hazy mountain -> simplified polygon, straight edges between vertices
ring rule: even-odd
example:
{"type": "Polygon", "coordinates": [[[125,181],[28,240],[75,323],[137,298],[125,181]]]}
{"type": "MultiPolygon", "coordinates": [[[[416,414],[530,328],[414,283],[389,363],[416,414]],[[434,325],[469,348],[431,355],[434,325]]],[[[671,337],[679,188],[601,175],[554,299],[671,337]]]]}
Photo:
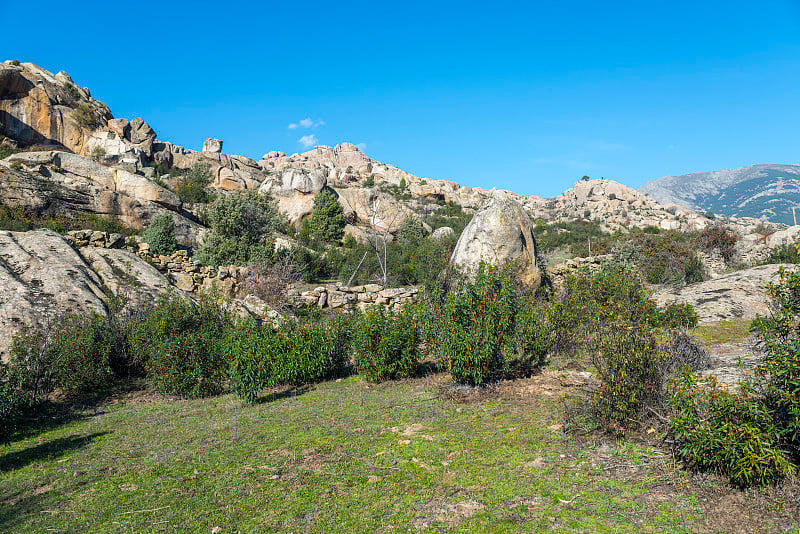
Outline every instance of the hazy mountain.
{"type": "Polygon", "coordinates": [[[800,165],[778,165],[764,164],[709,172],[694,173],[678,176],[668,176],[652,180],[637,189],[642,192],[646,193],[662,204],[674,203],[702,211],[710,210],[716,213],[733,216],[759,218],[793,225],[792,206],[800,207],[800,165]]]}

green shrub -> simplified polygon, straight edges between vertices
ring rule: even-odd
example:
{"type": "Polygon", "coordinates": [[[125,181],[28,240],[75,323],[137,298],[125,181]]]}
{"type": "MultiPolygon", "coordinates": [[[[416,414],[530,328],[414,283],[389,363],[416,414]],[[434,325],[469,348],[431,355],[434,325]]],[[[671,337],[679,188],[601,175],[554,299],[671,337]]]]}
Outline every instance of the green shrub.
{"type": "Polygon", "coordinates": [[[111,351],[107,318],[95,314],[85,315],[69,314],[56,319],[48,326],[15,337],[10,353],[9,379],[12,385],[29,395],[32,403],[38,403],[57,387],[67,392],[85,393],[108,385],[114,376],[110,366],[111,351]]]}
{"type": "Polygon", "coordinates": [[[735,245],[738,240],[738,235],[719,224],[714,224],[703,228],[698,234],[696,239],[700,247],[708,251],[716,249],[719,250],[725,260],[730,261],[735,251],[735,245]]]}
{"type": "Polygon", "coordinates": [[[14,154],[20,152],[19,150],[9,147],[3,144],[0,144],[0,159],[4,159],[9,156],[14,154]]]}
{"type": "Polygon", "coordinates": [[[107,319],[96,314],[84,315],[73,314],[64,317],[56,323],[57,334],[55,335],[50,349],[54,353],[53,360],[57,366],[55,374],[55,385],[64,391],[79,393],[87,393],[109,385],[114,377],[110,364],[111,349],[107,319]]]}
{"type": "Polygon", "coordinates": [[[800,461],[800,337],[798,322],[800,315],[800,273],[780,268],[777,281],[768,284],[767,293],[773,301],[773,314],[769,317],[758,317],[750,327],[764,350],[763,357],[756,367],[754,377],[740,383],[738,393],[719,389],[713,380],[706,386],[698,384],[688,373],[676,381],[673,396],[670,402],[674,412],[670,425],[676,439],[678,454],[690,467],[717,470],[728,476],[732,483],[743,486],[768,484],[795,471],[800,461]]]}
{"type": "Polygon", "coordinates": [[[494,377],[507,365],[506,355],[514,339],[518,301],[513,281],[496,267],[480,265],[474,281],[466,281],[445,296],[441,308],[434,315],[440,315],[434,338],[429,341],[440,368],[449,371],[455,382],[474,386],[481,385],[494,377]]]}
{"type": "Polygon", "coordinates": [[[614,429],[624,429],[636,424],[634,419],[644,407],[658,404],[662,390],[663,380],[662,371],[665,361],[665,354],[660,350],[657,329],[643,324],[633,324],[621,321],[606,324],[601,328],[596,330],[590,341],[596,348],[593,354],[593,361],[600,383],[598,389],[591,397],[592,410],[597,421],[614,429]]]}
{"type": "Polygon", "coordinates": [[[170,215],[165,213],[154,218],[141,237],[142,242],[149,244],[152,253],[160,255],[169,255],[175,252],[177,246],[177,242],[175,234],[175,224],[173,219],[170,215]]]}
{"type": "Polygon", "coordinates": [[[285,229],[287,225],[285,217],[279,212],[276,201],[268,194],[262,194],[255,191],[248,191],[241,194],[236,193],[219,195],[201,211],[201,218],[212,229],[205,237],[196,257],[202,263],[215,266],[224,265],[244,265],[271,260],[273,256],[273,245],[270,239],[275,231],[285,229]]]}
{"type": "Polygon", "coordinates": [[[419,334],[416,324],[414,311],[409,305],[394,313],[380,305],[374,305],[361,315],[355,325],[353,337],[353,350],[354,366],[357,372],[372,381],[378,381],[412,377],[416,373],[419,357],[419,334]]]}
{"type": "Polygon", "coordinates": [[[9,380],[5,364],[0,361],[0,444],[4,444],[8,442],[17,428],[17,424],[20,416],[26,403],[24,397],[19,390],[17,390],[9,380]]]}
{"type": "Polygon", "coordinates": [[[22,170],[23,166],[22,162],[19,160],[15,160],[11,162],[10,167],[13,171],[18,171],[22,170]]]}
{"type": "Polygon", "coordinates": [[[400,242],[414,245],[418,245],[422,239],[426,237],[427,233],[421,220],[413,216],[411,216],[406,218],[398,230],[397,237],[400,242]]]}
{"type": "Polygon", "coordinates": [[[170,299],[165,297],[143,313],[131,334],[130,341],[131,359],[146,369],[148,377],[156,391],[193,398],[208,396],[220,392],[226,376],[227,364],[220,342],[232,321],[230,314],[208,296],[202,296],[196,307],[178,298],[170,299]]]}
{"type": "Polygon", "coordinates": [[[67,94],[70,99],[76,101],[81,99],[81,95],[77,88],[71,83],[65,81],[62,86],[64,90],[67,94]]]}
{"type": "Polygon", "coordinates": [[[676,440],[677,454],[688,466],[700,470],[717,470],[729,477],[730,482],[739,486],[765,485],[780,479],[794,471],[797,466],[792,464],[780,438],[780,434],[773,421],[773,415],[764,402],[753,392],[752,385],[747,385],[738,394],[718,388],[713,376],[709,384],[701,385],[687,372],[675,384],[675,390],[670,402],[674,414],[670,421],[670,426],[676,440]]]}
{"type": "Polygon", "coordinates": [[[288,320],[276,327],[269,325],[259,325],[252,321],[241,324],[227,335],[223,343],[225,355],[230,361],[230,380],[236,394],[248,402],[254,402],[263,388],[281,385],[297,386],[313,382],[342,373],[347,363],[347,349],[349,345],[349,330],[346,326],[323,321],[309,320],[297,324],[288,320]]]}
{"type": "Polygon", "coordinates": [[[343,208],[333,193],[326,189],[315,196],[311,215],[305,222],[300,233],[300,239],[306,242],[313,239],[328,243],[341,241],[346,223],[343,213],[343,208]]]}
{"type": "Polygon", "coordinates": [[[96,125],[97,121],[97,118],[94,110],[90,104],[82,101],[73,111],[72,116],[79,126],[86,128],[90,128],[96,125]]]}
{"type": "Polygon", "coordinates": [[[182,202],[191,204],[196,203],[207,203],[214,197],[206,191],[206,187],[212,182],[214,178],[209,164],[202,162],[196,162],[189,171],[183,174],[177,181],[175,187],[175,191],[179,196],[182,202]]]}
{"type": "Polygon", "coordinates": [[[798,251],[798,246],[795,244],[791,244],[787,243],[776,247],[771,250],[768,258],[763,262],[767,264],[782,263],[788,263],[795,264],[800,263],[800,254],[798,251]]]}
{"type": "Polygon", "coordinates": [[[95,145],[91,150],[90,157],[94,160],[98,162],[105,158],[106,154],[106,149],[99,145],[95,145]]]}

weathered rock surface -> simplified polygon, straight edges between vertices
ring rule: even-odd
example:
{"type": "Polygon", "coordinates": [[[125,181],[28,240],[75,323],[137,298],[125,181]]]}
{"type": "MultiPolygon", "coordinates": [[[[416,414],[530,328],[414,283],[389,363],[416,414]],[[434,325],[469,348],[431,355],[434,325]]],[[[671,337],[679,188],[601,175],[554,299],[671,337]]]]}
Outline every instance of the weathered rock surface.
{"type": "Polygon", "coordinates": [[[59,235],[49,230],[39,230],[25,233],[0,232],[0,358],[6,357],[14,336],[25,329],[45,326],[57,316],[69,312],[107,314],[101,280],[74,249],[59,235]]]}
{"type": "Polygon", "coordinates": [[[528,215],[519,203],[511,199],[503,192],[497,191],[487,203],[481,207],[464,230],[456,245],[450,263],[468,273],[474,273],[482,261],[492,265],[500,265],[507,261],[520,261],[522,281],[532,286],[537,286],[542,279],[537,263],[536,243],[533,231],[533,225],[528,215]]]}
{"type": "Polygon", "coordinates": [[[222,152],[223,141],[218,139],[210,138],[206,138],[203,144],[202,151],[205,152],[211,152],[218,153],[222,152]]]}
{"type": "Polygon", "coordinates": [[[87,213],[117,217],[122,222],[133,229],[143,229],[157,214],[168,213],[173,217],[179,242],[186,245],[194,245],[203,231],[202,227],[185,216],[181,208],[181,201],[175,194],[143,176],[113,167],[107,167],[83,156],[56,151],[18,153],[0,161],[0,202],[8,205],[21,206],[44,215],[74,217],[87,213]],[[13,162],[19,162],[20,170],[11,169],[13,162]]]}
{"type": "Polygon", "coordinates": [[[81,256],[90,264],[91,268],[100,278],[105,287],[116,295],[124,297],[129,304],[136,307],[153,303],[166,294],[188,300],[184,293],[171,285],[165,276],[154,267],[139,256],[126,250],[94,247],[84,247],[79,250],[81,256]]]}
{"type": "Polygon", "coordinates": [[[304,169],[287,168],[281,171],[273,173],[265,179],[259,188],[259,192],[270,192],[278,202],[280,210],[286,213],[291,223],[297,225],[312,212],[314,198],[327,184],[326,178],[321,172],[304,169]]]}
{"type": "Polygon", "coordinates": [[[75,85],[69,75],[63,72],[54,75],[32,63],[14,65],[10,62],[0,63],[0,134],[12,138],[24,146],[33,145],[49,145],[62,146],[75,153],[85,153],[86,141],[94,126],[81,126],[76,119],[76,109],[82,104],[95,125],[104,125],[112,116],[108,108],[101,102],[92,99],[89,90],[75,85]]]}
{"type": "Polygon", "coordinates": [[[692,305],[697,313],[702,324],[737,319],[753,319],[758,315],[767,315],[769,311],[769,301],[766,295],[766,287],[781,265],[774,264],[755,267],[723,275],[717,278],[679,288],[671,287],[661,287],[656,290],[653,296],[660,306],[681,303],[687,303],[692,305]]]}
{"type": "Polygon", "coordinates": [[[350,187],[344,188],[338,187],[334,189],[338,196],[338,200],[344,209],[344,217],[351,221],[359,223],[380,232],[387,231],[393,233],[397,231],[408,217],[415,216],[413,211],[409,207],[392,196],[376,189],[359,187],[350,187]]]}

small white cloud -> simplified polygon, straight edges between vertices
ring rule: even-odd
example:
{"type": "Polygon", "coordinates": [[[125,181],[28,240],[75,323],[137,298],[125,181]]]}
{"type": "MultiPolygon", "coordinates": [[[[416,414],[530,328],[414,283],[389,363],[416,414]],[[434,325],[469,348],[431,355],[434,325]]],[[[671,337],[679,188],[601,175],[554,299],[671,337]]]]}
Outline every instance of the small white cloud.
{"type": "Polygon", "coordinates": [[[314,134],[310,134],[301,137],[298,141],[301,144],[306,148],[316,145],[318,142],[318,138],[314,134]]]}
{"type": "Polygon", "coordinates": [[[360,143],[356,144],[356,147],[362,152],[366,150],[367,144],[362,142],[363,143],[360,143]]]}
{"type": "Polygon", "coordinates": [[[316,120],[312,120],[309,116],[295,123],[291,123],[288,125],[288,129],[293,130],[300,128],[308,129],[309,128],[315,128],[326,125],[324,121],[320,119],[316,120]]]}
{"type": "Polygon", "coordinates": [[[674,150],[679,148],[679,146],[674,144],[670,144],[668,147],[669,150],[674,150]]]}

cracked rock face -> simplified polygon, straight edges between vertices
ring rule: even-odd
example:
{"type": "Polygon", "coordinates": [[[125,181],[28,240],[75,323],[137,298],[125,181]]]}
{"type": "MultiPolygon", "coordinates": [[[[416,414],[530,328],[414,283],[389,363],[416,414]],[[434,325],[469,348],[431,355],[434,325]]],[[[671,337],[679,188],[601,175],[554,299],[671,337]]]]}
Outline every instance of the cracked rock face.
{"type": "Polygon", "coordinates": [[[6,358],[14,336],[25,329],[46,325],[55,317],[66,312],[107,314],[101,279],[71,246],[58,234],[47,229],[28,232],[0,232],[0,357],[6,358]]]}
{"type": "Polygon", "coordinates": [[[474,273],[482,261],[488,264],[500,266],[507,261],[520,262],[522,282],[536,287],[542,281],[536,258],[536,243],[533,231],[533,225],[528,215],[519,203],[511,199],[503,192],[497,191],[488,202],[476,213],[459,238],[451,258],[451,264],[468,273],[474,273]]]}
{"type": "Polygon", "coordinates": [[[700,324],[739,319],[752,320],[758,315],[767,315],[770,311],[766,288],[781,265],[774,264],[755,267],[722,275],[717,278],[679,288],[671,287],[660,287],[653,296],[657,303],[662,306],[681,303],[687,303],[693,306],[698,315],[700,324]]]}

